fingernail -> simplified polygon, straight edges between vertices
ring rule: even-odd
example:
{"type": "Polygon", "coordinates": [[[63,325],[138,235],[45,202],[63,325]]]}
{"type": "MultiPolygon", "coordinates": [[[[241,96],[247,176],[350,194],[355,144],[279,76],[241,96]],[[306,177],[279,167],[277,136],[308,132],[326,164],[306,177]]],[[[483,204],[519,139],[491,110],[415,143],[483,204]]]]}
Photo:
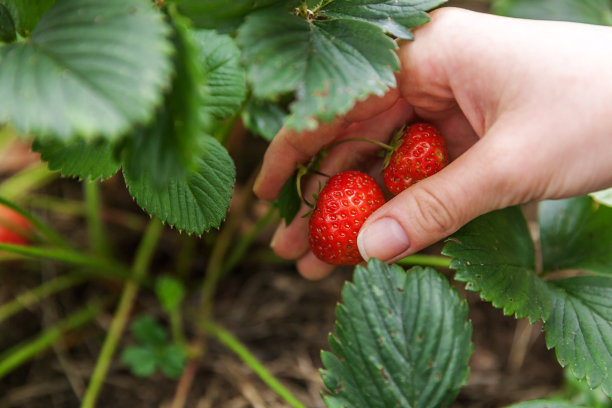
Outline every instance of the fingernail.
{"type": "Polygon", "coordinates": [[[410,243],[408,237],[403,229],[398,222],[391,218],[383,218],[368,226],[359,233],[357,241],[358,247],[362,257],[366,260],[373,257],[383,260],[390,260],[406,251],[409,247],[410,243]]]}

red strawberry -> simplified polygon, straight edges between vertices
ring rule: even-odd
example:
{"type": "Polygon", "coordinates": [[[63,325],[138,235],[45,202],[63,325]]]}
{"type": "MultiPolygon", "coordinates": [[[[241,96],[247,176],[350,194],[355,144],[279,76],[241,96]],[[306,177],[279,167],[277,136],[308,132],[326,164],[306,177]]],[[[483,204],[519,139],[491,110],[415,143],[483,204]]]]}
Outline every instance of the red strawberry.
{"type": "Polygon", "coordinates": [[[415,123],[404,131],[400,130],[392,142],[393,150],[390,156],[386,160],[383,176],[384,182],[390,192],[396,195],[417,182],[436,173],[448,164],[448,155],[445,141],[434,126],[426,123],[415,123]]]}
{"type": "Polygon", "coordinates": [[[330,178],[319,194],[316,205],[311,216],[309,226],[309,241],[312,252],[320,259],[330,264],[339,265],[356,265],[363,260],[357,248],[357,235],[365,220],[377,209],[385,203],[383,192],[373,178],[366,174],[358,171],[346,171],[335,175],[330,178]]]}
{"type": "Polygon", "coordinates": [[[4,205],[0,205],[0,242],[2,243],[20,245],[25,245],[29,244],[30,240],[29,236],[33,228],[32,223],[19,213],[12,209],[4,205]]]}

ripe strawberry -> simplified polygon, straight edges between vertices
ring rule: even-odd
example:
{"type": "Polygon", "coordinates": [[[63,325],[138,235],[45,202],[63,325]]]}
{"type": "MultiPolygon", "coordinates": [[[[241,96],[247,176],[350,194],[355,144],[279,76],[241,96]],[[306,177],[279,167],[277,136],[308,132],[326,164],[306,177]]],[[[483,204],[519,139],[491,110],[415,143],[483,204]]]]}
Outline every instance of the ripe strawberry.
{"type": "Polygon", "coordinates": [[[415,123],[404,131],[400,130],[392,142],[393,150],[386,160],[383,176],[384,182],[390,192],[396,195],[417,182],[436,173],[448,164],[448,155],[445,141],[434,126],[426,123],[415,123]]]}
{"type": "Polygon", "coordinates": [[[33,227],[29,220],[28,220],[20,214],[12,209],[3,205],[0,205],[0,243],[20,245],[27,245],[30,241],[29,236],[33,227]]]}
{"type": "Polygon", "coordinates": [[[377,209],[386,202],[382,191],[373,178],[366,174],[358,171],[345,171],[331,177],[319,194],[316,205],[311,216],[309,226],[309,241],[312,252],[320,259],[330,264],[339,265],[356,265],[363,260],[357,248],[357,235],[365,220],[377,209]]]}

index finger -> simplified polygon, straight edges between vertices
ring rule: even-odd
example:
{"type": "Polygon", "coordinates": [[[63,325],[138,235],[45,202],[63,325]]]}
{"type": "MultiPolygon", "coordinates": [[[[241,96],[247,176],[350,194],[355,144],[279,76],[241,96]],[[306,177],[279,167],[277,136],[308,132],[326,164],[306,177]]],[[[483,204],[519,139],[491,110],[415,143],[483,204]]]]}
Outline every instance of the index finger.
{"type": "Polygon", "coordinates": [[[280,130],[270,144],[264,156],[262,167],[254,185],[254,191],[257,196],[263,199],[272,200],[276,198],[285,182],[294,172],[297,164],[307,162],[324,146],[335,140],[350,123],[367,119],[380,113],[392,107],[400,95],[395,87],[382,96],[371,96],[364,100],[357,103],[346,115],[335,118],[332,122],[320,124],[318,128],[312,131],[306,131],[300,132],[284,127],[280,130]]]}

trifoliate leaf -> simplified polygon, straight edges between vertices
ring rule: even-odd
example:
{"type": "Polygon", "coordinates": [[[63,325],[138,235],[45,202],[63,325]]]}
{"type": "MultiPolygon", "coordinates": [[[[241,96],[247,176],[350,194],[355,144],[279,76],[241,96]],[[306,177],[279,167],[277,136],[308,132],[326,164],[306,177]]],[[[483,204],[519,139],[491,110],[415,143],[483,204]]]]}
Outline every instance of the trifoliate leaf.
{"type": "Polygon", "coordinates": [[[163,221],[180,230],[192,233],[201,234],[211,228],[217,228],[224,219],[229,206],[234,184],[235,172],[233,161],[225,149],[214,139],[210,137],[203,138],[204,152],[201,157],[197,158],[196,170],[185,173],[182,177],[171,178],[165,186],[157,189],[155,180],[152,180],[150,175],[142,174],[140,178],[135,177],[126,167],[122,170],[130,193],[136,200],[138,204],[150,214],[155,215],[163,221]]]}
{"type": "Polygon", "coordinates": [[[540,0],[536,1],[530,0],[494,0],[492,6],[493,13],[507,16],[543,20],[557,20],[578,22],[595,24],[612,25],[612,6],[608,0],[540,0]]]}
{"type": "Polygon", "coordinates": [[[579,269],[608,275],[612,275],[612,208],[595,202],[587,196],[568,199],[542,202],[539,208],[540,233],[542,248],[543,268],[545,272],[552,272],[558,270],[579,269]]]}
{"type": "Polygon", "coordinates": [[[151,316],[143,315],[134,320],[131,327],[132,335],[141,343],[156,346],[160,346],[166,344],[168,341],[168,337],[165,328],[158,324],[151,316]]]}
{"type": "Polygon", "coordinates": [[[113,146],[106,140],[101,139],[92,141],[78,140],[67,143],[63,141],[51,139],[35,140],[31,148],[36,152],[40,152],[42,160],[47,161],[50,170],[58,170],[63,177],[73,177],[86,180],[107,179],[114,175],[120,169],[120,162],[115,156],[113,146]]]}
{"type": "Polygon", "coordinates": [[[578,405],[576,405],[568,401],[558,400],[560,401],[550,400],[535,400],[512,405],[512,406],[506,408],[582,408],[578,405]]]}
{"type": "Polygon", "coordinates": [[[275,103],[250,98],[242,112],[242,120],[246,127],[252,132],[261,136],[268,141],[272,140],[281,128],[287,115],[285,111],[275,103]]]}
{"type": "Polygon", "coordinates": [[[155,349],[150,347],[136,346],[129,346],[124,349],[121,355],[121,361],[130,367],[130,370],[135,376],[143,378],[152,375],[155,371],[157,367],[156,356],[155,349]]]}
{"type": "Polygon", "coordinates": [[[171,13],[170,19],[173,30],[172,40],[176,50],[174,61],[175,74],[171,83],[171,88],[165,96],[164,103],[157,113],[154,121],[147,126],[136,129],[126,144],[123,165],[134,178],[146,178],[152,182],[155,188],[164,188],[171,179],[181,178],[195,168],[196,158],[202,150],[198,140],[204,136],[207,119],[201,112],[203,100],[201,90],[205,83],[204,73],[198,63],[198,50],[184,19],[171,13]]]}
{"type": "Polygon", "coordinates": [[[27,37],[33,31],[42,15],[57,1],[55,0],[0,0],[0,3],[4,4],[10,12],[15,22],[17,32],[22,36],[27,37]]]}
{"type": "Polygon", "coordinates": [[[168,344],[167,346],[159,350],[157,357],[157,365],[164,374],[170,378],[175,379],[179,378],[183,371],[187,360],[187,356],[184,350],[176,344],[168,344]]]}
{"type": "Polygon", "coordinates": [[[169,30],[160,13],[156,11],[148,0],[63,0],[50,7],[40,20],[27,42],[12,43],[0,48],[0,121],[12,124],[20,133],[65,140],[78,137],[116,139],[135,124],[148,122],[161,99],[162,90],[169,81],[171,69],[169,55],[172,49],[167,37],[169,30]]]}
{"type": "Polygon", "coordinates": [[[414,39],[410,29],[424,24],[429,21],[429,16],[426,12],[446,2],[446,0],[336,0],[329,3],[322,7],[320,13],[329,18],[352,18],[366,21],[378,25],[386,32],[403,39],[414,39]]]}
{"type": "Polygon", "coordinates": [[[366,267],[356,267],[353,283],[346,283],[342,293],[342,303],[337,308],[336,335],[329,336],[332,352],[323,352],[322,357],[325,368],[321,374],[328,393],[323,397],[328,407],[343,407],[360,408],[389,407],[419,408],[444,406],[450,403],[466,380],[468,372],[467,362],[472,352],[471,336],[472,328],[467,316],[467,305],[450,286],[447,280],[432,269],[413,268],[406,273],[399,266],[390,266],[372,259],[366,267]]]}
{"type": "Polygon", "coordinates": [[[534,246],[524,217],[519,207],[511,207],[484,215],[469,223],[452,236],[445,246],[442,253],[453,258],[450,268],[456,270],[456,279],[467,283],[466,288],[473,291],[479,291],[482,298],[492,303],[495,307],[502,308],[507,315],[514,314],[518,317],[528,317],[531,322],[548,316],[551,303],[549,291],[545,283],[535,274],[535,255],[534,246]]]}
{"type": "Polygon", "coordinates": [[[170,0],[178,6],[180,12],[191,19],[197,28],[216,29],[219,31],[226,32],[235,30],[242,22],[245,16],[256,10],[277,4],[282,4],[285,0],[260,0],[256,1],[250,0],[208,0],[204,1],[200,0],[170,0]]]}
{"type": "Polygon", "coordinates": [[[266,10],[250,14],[239,30],[237,41],[243,52],[243,58],[247,66],[247,78],[257,99],[273,99],[282,94],[294,92],[297,98],[290,108],[292,114],[287,120],[287,125],[298,130],[315,128],[320,120],[328,121],[350,109],[356,101],[372,94],[382,95],[396,83],[393,71],[399,69],[398,59],[394,51],[397,46],[380,28],[368,22],[352,19],[337,19],[309,20],[277,10],[266,10]]]}
{"type": "Polygon", "coordinates": [[[199,53],[198,61],[204,68],[207,74],[204,104],[204,111],[218,121],[224,119],[235,113],[242,104],[246,95],[246,80],[244,70],[239,61],[240,52],[234,41],[230,36],[217,34],[214,30],[196,30],[193,34],[199,53]]]}
{"type": "Polygon", "coordinates": [[[605,205],[609,207],[612,207],[612,188],[607,189],[592,193],[590,195],[593,199],[601,204],[605,205]]]}
{"type": "Polygon", "coordinates": [[[558,360],[562,366],[569,366],[570,370],[574,376],[580,379],[585,379],[591,388],[601,385],[603,392],[612,398],[612,277],[580,276],[561,280],[550,281],[553,304],[550,315],[543,328],[546,334],[546,343],[549,348],[555,347],[558,360]]]}

